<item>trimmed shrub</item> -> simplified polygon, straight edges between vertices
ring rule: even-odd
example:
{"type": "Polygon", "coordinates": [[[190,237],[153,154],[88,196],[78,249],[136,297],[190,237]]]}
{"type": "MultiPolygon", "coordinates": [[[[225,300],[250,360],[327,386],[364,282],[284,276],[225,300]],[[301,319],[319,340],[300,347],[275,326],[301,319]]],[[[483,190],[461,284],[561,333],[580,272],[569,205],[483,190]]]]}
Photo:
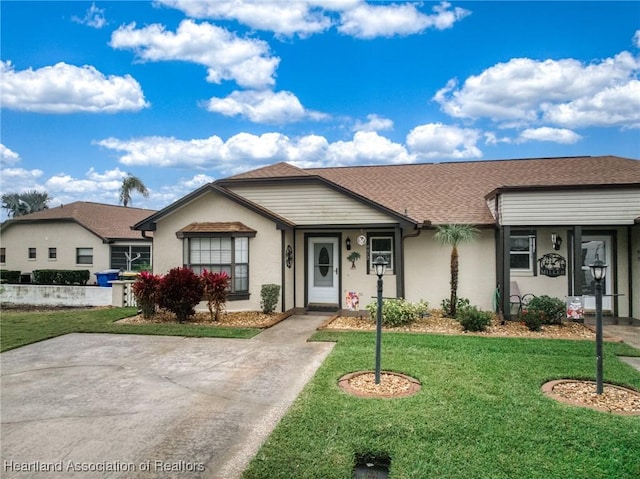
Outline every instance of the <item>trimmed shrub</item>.
{"type": "Polygon", "coordinates": [[[462,309],[457,312],[457,318],[465,331],[471,331],[476,332],[485,331],[491,324],[494,315],[490,312],[480,310],[474,306],[469,306],[462,309]]]}
{"type": "Polygon", "coordinates": [[[543,314],[539,311],[533,310],[524,310],[522,313],[520,318],[527,328],[531,331],[540,331],[542,326],[544,322],[544,318],[543,314]]]}
{"type": "Polygon", "coordinates": [[[67,270],[47,269],[33,270],[33,282],[37,284],[56,285],[72,285],[76,284],[81,285],[86,285],[86,284],[90,278],[90,270],[67,270]]]}
{"type": "Polygon", "coordinates": [[[527,312],[538,313],[542,319],[542,324],[562,324],[562,320],[566,314],[566,306],[565,302],[557,298],[553,298],[546,295],[537,296],[530,300],[526,307],[527,312]]]}
{"type": "MultiPolygon", "coordinates": [[[[382,308],[382,324],[387,327],[391,327],[402,326],[411,323],[427,313],[428,309],[428,302],[424,301],[417,303],[411,303],[401,298],[395,299],[383,299],[382,308]]],[[[377,299],[365,306],[369,312],[372,319],[376,320],[377,310],[377,299]]]]}
{"type": "Polygon", "coordinates": [[[231,278],[225,271],[216,273],[208,271],[204,269],[201,275],[201,278],[203,286],[203,296],[207,303],[211,321],[218,321],[220,313],[224,309],[226,302],[231,278]]]}
{"type": "Polygon", "coordinates": [[[0,270],[0,283],[16,284],[20,283],[21,271],[9,270],[0,270]]]}
{"type": "Polygon", "coordinates": [[[176,315],[177,320],[182,323],[195,314],[195,306],[202,300],[203,294],[203,286],[199,276],[194,273],[190,268],[182,267],[178,267],[170,270],[161,280],[158,289],[158,293],[157,304],[162,308],[172,312],[176,315]]]}
{"type": "MultiPolygon", "coordinates": [[[[472,306],[469,299],[460,297],[456,301],[456,318],[459,318],[459,312],[472,306]]],[[[453,317],[451,313],[451,301],[448,297],[447,299],[443,299],[441,303],[441,307],[445,316],[450,318],[453,317]]]]}
{"type": "Polygon", "coordinates": [[[149,319],[156,311],[156,304],[158,293],[158,288],[162,278],[158,275],[154,275],[146,271],[142,271],[138,276],[135,283],[132,286],[133,293],[145,319],[149,319]]]}
{"type": "Polygon", "coordinates": [[[279,299],[280,291],[280,285],[276,284],[263,284],[261,287],[261,306],[263,313],[268,314],[272,313],[275,309],[277,305],[279,299]]]}

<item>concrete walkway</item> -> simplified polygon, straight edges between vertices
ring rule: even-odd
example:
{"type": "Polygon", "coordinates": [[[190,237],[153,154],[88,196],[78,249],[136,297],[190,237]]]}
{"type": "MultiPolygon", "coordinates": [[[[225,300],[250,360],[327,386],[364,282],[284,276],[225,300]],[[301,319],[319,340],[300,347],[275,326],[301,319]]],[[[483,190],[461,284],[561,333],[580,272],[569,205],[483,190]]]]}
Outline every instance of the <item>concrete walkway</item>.
{"type": "MultiPolygon", "coordinates": [[[[620,340],[633,347],[640,350],[640,322],[637,320],[633,320],[605,318],[603,321],[603,334],[605,340],[610,339],[620,340]]],[[[620,357],[620,359],[640,371],[640,357],[620,357]]],[[[589,326],[591,329],[595,330],[595,320],[592,316],[585,318],[585,325],[589,326]]]]}
{"type": "Polygon", "coordinates": [[[327,317],[323,316],[293,316],[249,340],[101,334],[70,334],[3,353],[1,357],[1,424],[0,475],[4,478],[67,478],[72,477],[121,478],[189,478],[232,479],[238,477],[305,385],[332,349],[333,343],[310,343],[305,341],[327,317]]]}

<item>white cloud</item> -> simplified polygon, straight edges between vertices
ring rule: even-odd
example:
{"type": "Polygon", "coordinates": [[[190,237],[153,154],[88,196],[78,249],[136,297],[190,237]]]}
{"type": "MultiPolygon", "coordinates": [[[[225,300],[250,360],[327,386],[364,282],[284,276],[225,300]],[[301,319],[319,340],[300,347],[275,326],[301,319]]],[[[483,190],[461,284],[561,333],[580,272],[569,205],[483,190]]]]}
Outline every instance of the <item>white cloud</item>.
{"type": "Polygon", "coordinates": [[[120,140],[115,138],[108,138],[94,143],[109,149],[125,153],[118,160],[124,165],[134,165],[168,167],[177,167],[181,166],[196,167],[210,166],[220,158],[220,150],[223,145],[222,140],[215,135],[205,139],[181,140],[171,137],[143,137],[127,141],[120,140]]]}
{"type": "Polygon", "coordinates": [[[209,18],[219,20],[235,20],[254,29],[274,32],[279,35],[290,37],[296,35],[304,37],[327,30],[331,25],[331,19],[319,9],[314,7],[315,2],[297,1],[280,1],[276,2],[237,0],[198,1],[188,0],[159,0],[162,4],[181,10],[190,17],[199,18],[209,18]]]}
{"type": "Polygon", "coordinates": [[[640,30],[637,30],[634,35],[633,39],[633,43],[636,48],[640,48],[640,30]]]}
{"type": "Polygon", "coordinates": [[[408,154],[404,146],[379,135],[375,132],[356,132],[351,141],[339,141],[331,144],[323,136],[309,135],[291,139],[282,133],[272,132],[259,135],[243,132],[232,136],[225,141],[214,135],[205,139],[184,140],[168,137],[144,137],[126,141],[113,138],[104,139],[95,143],[101,146],[121,153],[119,160],[124,165],[135,166],[180,167],[206,169],[214,169],[226,175],[280,161],[288,161],[300,166],[350,165],[356,162],[379,163],[402,163],[414,161],[413,155],[408,154]]]}
{"type": "Polygon", "coordinates": [[[280,58],[270,56],[269,44],[261,40],[242,38],[220,27],[207,23],[198,24],[191,20],[183,20],[175,33],[166,31],[164,25],[154,24],[137,30],[135,23],[121,27],[112,34],[110,44],[113,48],[133,50],[141,60],[152,61],[186,61],[206,66],[208,72],[207,81],[220,84],[223,80],[232,80],[245,88],[263,88],[271,86],[275,83],[274,77],[280,58]]]}
{"type": "Polygon", "coordinates": [[[20,156],[16,153],[8,148],[4,145],[0,143],[0,164],[5,165],[14,165],[20,162],[20,156]]]}
{"type": "Polygon", "coordinates": [[[518,58],[492,66],[479,75],[468,77],[460,87],[455,80],[450,80],[447,85],[436,93],[434,100],[440,104],[444,112],[454,117],[472,119],[487,118],[505,125],[529,126],[542,121],[568,127],[585,126],[616,126],[627,127],[635,125],[640,121],[640,98],[636,76],[640,70],[640,60],[627,52],[622,52],[614,57],[588,64],[572,59],[539,61],[526,58],[518,58]]]}
{"type": "Polygon", "coordinates": [[[57,195],[61,194],[74,195],[81,194],[83,198],[95,197],[97,195],[103,198],[118,199],[118,192],[122,184],[122,180],[127,174],[118,168],[100,173],[93,168],[89,168],[91,169],[85,174],[85,178],[76,178],[68,174],[62,173],[56,174],[45,181],[45,188],[50,192],[57,195]]]}
{"type": "Polygon", "coordinates": [[[429,28],[434,28],[440,30],[449,28],[466,16],[471,12],[458,7],[451,9],[451,5],[447,2],[442,2],[433,8],[434,13],[430,15],[425,15],[418,10],[415,4],[407,3],[384,5],[375,5],[362,2],[353,8],[346,9],[341,16],[341,23],[338,29],[341,33],[367,39],[383,36],[388,37],[396,35],[408,35],[420,33],[429,28]]]}
{"type": "Polygon", "coordinates": [[[407,136],[407,145],[410,151],[421,159],[476,159],[482,157],[482,153],[476,145],[480,137],[480,133],[478,130],[446,125],[439,123],[431,123],[418,126],[411,130],[407,136]]]}
{"type": "Polygon", "coordinates": [[[97,8],[94,2],[87,10],[84,17],[80,18],[76,16],[71,17],[73,21],[93,28],[100,29],[106,25],[107,23],[104,13],[105,9],[97,8]]]}
{"type": "Polygon", "coordinates": [[[207,110],[229,116],[234,116],[238,115],[246,118],[255,123],[264,123],[281,124],[299,121],[307,118],[315,120],[325,119],[327,115],[305,109],[296,96],[288,91],[274,92],[270,90],[235,91],[225,98],[211,98],[207,103],[207,110]]]}
{"type": "Polygon", "coordinates": [[[0,62],[0,79],[3,85],[0,94],[2,108],[44,113],[73,113],[77,112],[112,113],[123,111],[136,111],[149,106],[138,82],[129,75],[121,76],[110,75],[106,76],[91,66],[86,65],[82,67],[61,63],[34,70],[30,68],[26,70],[16,72],[11,62],[0,62]]]}
{"type": "Polygon", "coordinates": [[[516,142],[520,143],[528,141],[543,141],[564,144],[574,144],[583,138],[581,136],[571,130],[546,127],[541,127],[539,128],[532,128],[526,129],[520,133],[518,140],[516,142]]]}
{"type": "Polygon", "coordinates": [[[371,114],[367,115],[367,121],[363,122],[357,119],[353,129],[355,131],[374,131],[389,130],[393,129],[394,124],[392,120],[385,118],[379,116],[375,114],[371,114]]]}
{"type": "Polygon", "coordinates": [[[304,37],[323,32],[335,25],[341,33],[361,38],[372,38],[382,36],[406,35],[420,33],[429,28],[447,29],[471,12],[461,8],[452,8],[448,2],[442,2],[432,8],[433,14],[423,14],[417,7],[423,4],[403,3],[387,5],[379,5],[368,3],[362,0],[297,0],[293,1],[233,0],[202,1],[186,0],[159,0],[160,4],[179,9],[189,16],[195,18],[209,18],[217,20],[233,20],[257,30],[270,31],[281,37],[304,37]]]}
{"type": "Polygon", "coordinates": [[[578,127],[598,126],[602,127],[613,126],[620,126],[628,128],[640,128],[640,80],[632,80],[625,84],[605,88],[590,96],[584,96],[562,104],[545,104],[541,105],[544,120],[561,126],[578,127]]]}
{"type": "Polygon", "coordinates": [[[379,163],[383,164],[398,163],[409,163],[414,161],[414,158],[408,154],[406,148],[402,145],[379,135],[375,132],[369,132],[361,131],[355,133],[351,141],[340,141],[330,144],[327,150],[327,156],[323,166],[335,166],[350,165],[358,163],[379,163]]]}

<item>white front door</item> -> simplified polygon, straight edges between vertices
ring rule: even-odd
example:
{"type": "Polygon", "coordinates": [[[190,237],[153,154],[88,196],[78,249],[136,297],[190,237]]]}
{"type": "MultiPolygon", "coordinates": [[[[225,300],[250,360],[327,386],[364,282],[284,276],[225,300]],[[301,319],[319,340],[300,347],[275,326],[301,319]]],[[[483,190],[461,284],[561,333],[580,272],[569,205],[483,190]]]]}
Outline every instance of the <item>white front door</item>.
{"type": "Polygon", "coordinates": [[[612,257],[612,237],[600,235],[583,235],[582,240],[582,264],[583,278],[582,293],[584,296],[584,307],[588,310],[595,310],[595,282],[593,279],[589,265],[593,263],[596,259],[599,259],[608,265],[605,278],[602,282],[603,299],[602,306],[604,311],[612,311],[612,297],[607,295],[612,295],[612,279],[615,272],[612,257]]]}
{"type": "Polygon", "coordinates": [[[338,238],[316,237],[310,237],[308,240],[308,303],[318,303],[339,304],[339,263],[338,238]]]}

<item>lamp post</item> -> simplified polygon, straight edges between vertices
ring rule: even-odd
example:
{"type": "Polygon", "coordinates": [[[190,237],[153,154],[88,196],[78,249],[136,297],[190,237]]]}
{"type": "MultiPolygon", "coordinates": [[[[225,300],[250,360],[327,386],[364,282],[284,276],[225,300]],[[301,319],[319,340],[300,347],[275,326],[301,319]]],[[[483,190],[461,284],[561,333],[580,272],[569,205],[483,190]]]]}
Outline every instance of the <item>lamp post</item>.
{"type": "Polygon", "coordinates": [[[377,308],[376,331],[376,346],[375,369],[375,384],[380,384],[381,345],[382,319],[382,302],[383,282],[382,278],[385,272],[388,263],[382,256],[378,256],[373,263],[378,280],[377,283],[377,308]]]}
{"type": "Polygon", "coordinates": [[[601,281],[605,278],[607,265],[597,258],[593,264],[589,265],[593,277],[596,283],[596,368],[596,393],[599,395],[603,393],[603,389],[602,338],[603,334],[602,319],[602,286],[601,281]]]}

